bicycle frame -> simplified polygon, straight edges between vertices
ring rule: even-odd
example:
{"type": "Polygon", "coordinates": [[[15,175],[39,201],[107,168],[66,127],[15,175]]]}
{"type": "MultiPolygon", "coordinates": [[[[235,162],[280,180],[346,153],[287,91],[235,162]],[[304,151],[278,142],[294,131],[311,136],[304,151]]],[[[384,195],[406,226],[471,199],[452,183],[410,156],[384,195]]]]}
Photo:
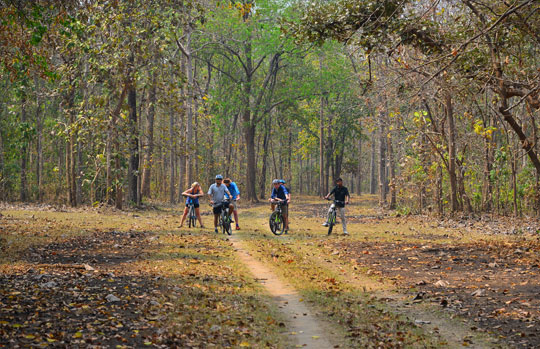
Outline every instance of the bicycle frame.
{"type": "Polygon", "coordinates": [[[286,205],[286,201],[284,201],[272,200],[271,203],[276,205],[270,217],[270,221],[269,222],[272,233],[276,235],[280,235],[284,232],[285,228],[284,224],[285,224],[283,217],[283,211],[282,206],[286,205]]]}

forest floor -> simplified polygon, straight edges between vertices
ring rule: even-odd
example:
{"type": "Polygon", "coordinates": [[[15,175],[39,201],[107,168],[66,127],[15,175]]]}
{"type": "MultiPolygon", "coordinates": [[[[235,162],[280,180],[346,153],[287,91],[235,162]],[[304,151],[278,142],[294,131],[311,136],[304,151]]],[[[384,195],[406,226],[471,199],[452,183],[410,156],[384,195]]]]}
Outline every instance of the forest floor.
{"type": "MultiPolygon", "coordinates": [[[[50,206],[0,206],[0,347],[28,346],[209,347],[423,347],[540,347],[540,237],[538,223],[530,220],[489,217],[441,220],[426,216],[399,217],[377,209],[374,196],[362,196],[347,208],[350,236],[343,236],[340,224],[329,237],[321,225],[329,203],[312,197],[297,198],[291,208],[291,233],[277,238],[269,232],[267,221],[270,211],[268,205],[240,203],[240,230],[227,237],[209,230],[178,228],[180,207],[165,207],[148,210],[118,211],[108,208],[61,209],[50,206]]],[[[211,225],[210,215],[206,211],[203,219],[207,227],[211,225]]]]}

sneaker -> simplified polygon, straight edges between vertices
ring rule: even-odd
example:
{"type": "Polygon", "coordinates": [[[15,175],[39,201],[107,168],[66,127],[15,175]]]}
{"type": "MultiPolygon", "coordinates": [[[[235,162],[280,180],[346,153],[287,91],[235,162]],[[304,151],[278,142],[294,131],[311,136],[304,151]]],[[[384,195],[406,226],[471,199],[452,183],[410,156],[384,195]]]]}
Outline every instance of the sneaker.
{"type": "Polygon", "coordinates": [[[288,234],[288,229],[285,229],[284,234],[288,234]]]}
{"type": "Polygon", "coordinates": [[[349,235],[349,232],[345,230],[343,233],[345,235],[349,235]]]}
{"type": "Polygon", "coordinates": [[[214,231],[216,232],[214,233],[218,233],[218,229],[216,227],[214,231]]]}
{"type": "Polygon", "coordinates": [[[328,222],[325,222],[321,225],[327,227],[329,226],[328,222]]]}
{"type": "Polygon", "coordinates": [[[236,230],[240,230],[240,229],[239,225],[236,225],[236,230]]]}

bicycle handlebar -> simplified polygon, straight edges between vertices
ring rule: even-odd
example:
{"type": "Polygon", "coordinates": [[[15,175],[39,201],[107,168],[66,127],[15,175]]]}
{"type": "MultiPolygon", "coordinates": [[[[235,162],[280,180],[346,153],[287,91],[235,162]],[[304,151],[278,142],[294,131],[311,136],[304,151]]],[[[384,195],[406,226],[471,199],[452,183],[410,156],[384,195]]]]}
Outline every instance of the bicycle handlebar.
{"type": "Polygon", "coordinates": [[[327,198],[326,199],[326,200],[331,201],[333,200],[335,203],[339,203],[343,204],[347,203],[344,201],[338,200],[327,198]]]}
{"type": "Polygon", "coordinates": [[[271,203],[284,204],[288,201],[287,200],[283,200],[278,198],[273,198],[275,199],[271,199],[270,203],[271,201],[271,203]]]}

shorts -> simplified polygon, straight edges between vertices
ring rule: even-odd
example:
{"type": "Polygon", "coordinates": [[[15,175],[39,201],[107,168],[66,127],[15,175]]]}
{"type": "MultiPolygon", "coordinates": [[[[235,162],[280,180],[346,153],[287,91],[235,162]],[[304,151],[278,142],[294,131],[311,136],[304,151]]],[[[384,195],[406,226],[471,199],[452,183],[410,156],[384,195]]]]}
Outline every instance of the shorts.
{"type": "MultiPolygon", "coordinates": [[[[195,203],[193,204],[195,208],[199,208],[200,206],[200,204],[199,203],[195,203]]],[[[191,205],[189,204],[184,205],[187,207],[188,207],[191,205]]]]}
{"type": "Polygon", "coordinates": [[[214,215],[218,215],[221,214],[223,206],[224,207],[226,208],[229,207],[229,203],[227,202],[223,202],[225,203],[221,203],[213,207],[213,211],[214,215]]]}
{"type": "Polygon", "coordinates": [[[234,201],[230,202],[230,206],[232,206],[232,210],[235,211],[233,210],[237,210],[237,204],[236,200],[232,200],[234,201]]]}
{"type": "MultiPolygon", "coordinates": [[[[282,212],[283,214],[288,215],[288,206],[290,205],[286,204],[281,206],[282,212]]],[[[274,204],[274,205],[278,205],[276,204],[278,203],[274,204]]]]}

